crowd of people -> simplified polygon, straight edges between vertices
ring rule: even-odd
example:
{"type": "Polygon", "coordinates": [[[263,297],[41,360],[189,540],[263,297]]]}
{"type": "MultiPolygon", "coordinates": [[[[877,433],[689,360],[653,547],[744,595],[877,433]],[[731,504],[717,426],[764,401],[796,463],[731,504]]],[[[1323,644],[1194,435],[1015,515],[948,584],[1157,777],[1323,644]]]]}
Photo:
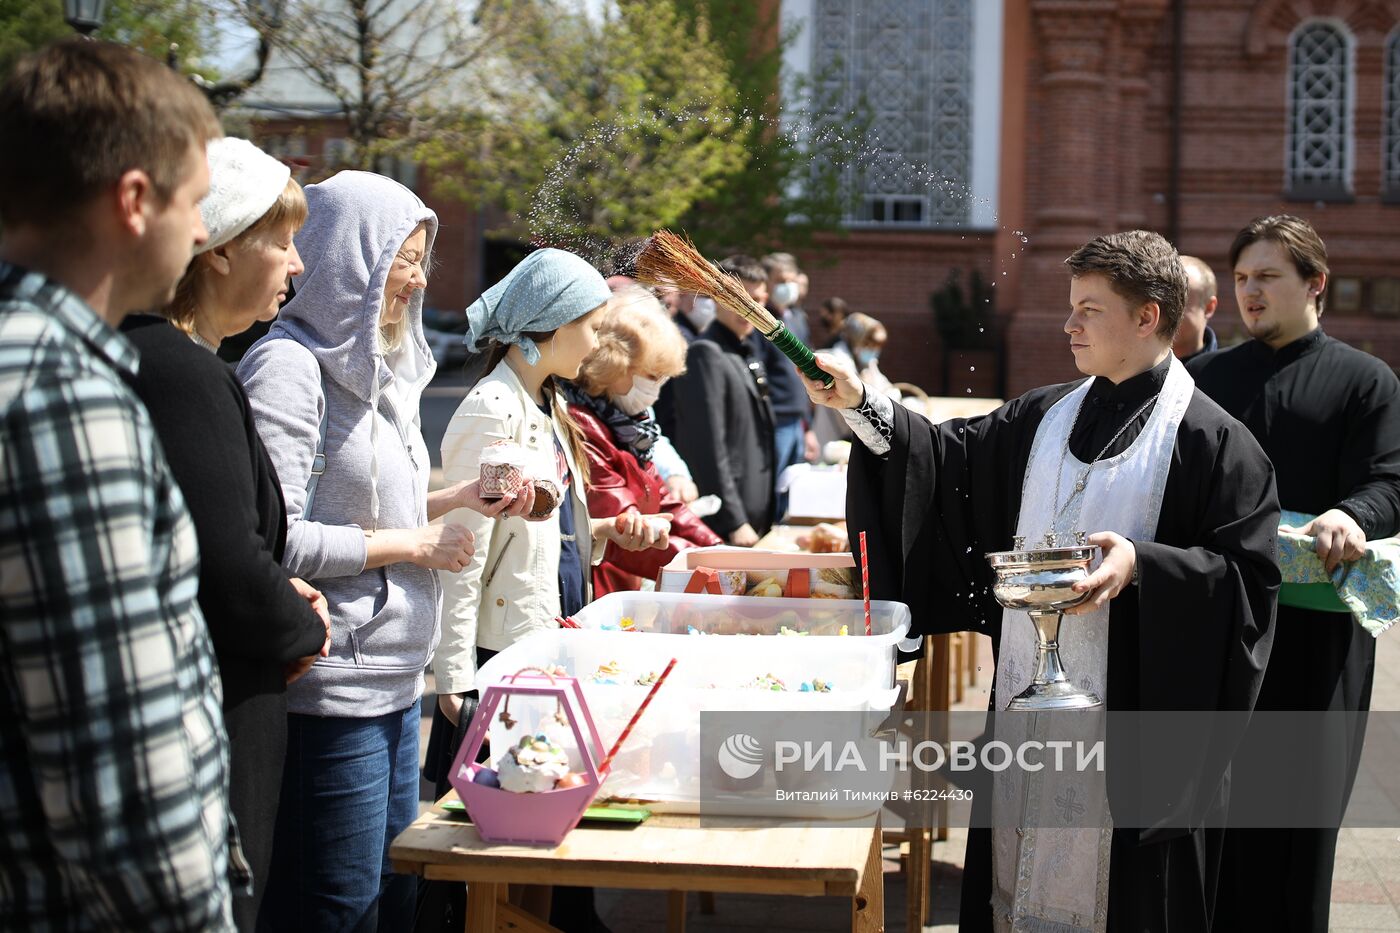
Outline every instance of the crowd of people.
{"type": "MultiPolygon", "coordinates": [[[[683,548],[756,544],[785,511],[777,478],[831,440],[851,440],[849,523],[869,533],[875,594],[909,603],[922,633],[974,629],[1000,640],[994,710],[1026,684],[1030,645],[990,599],[984,553],[1048,531],[1086,530],[1104,557],[1088,580],[1073,670],[1114,709],[1266,710],[1303,702],[1318,710],[1367,707],[1375,643],[1357,630],[1276,606],[1279,506],[1305,513],[1329,570],[1400,528],[1400,384],[1388,366],[1321,333],[1327,252],[1306,220],[1275,216],[1245,226],[1229,252],[1247,342],[1221,351],[1207,322],[1218,304],[1211,269],[1142,230],[1096,238],[1070,256],[1069,345],[1086,380],[1032,391],[986,417],[934,425],[906,410],[877,364],[887,328],[832,297],[808,320],[805,277],[791,254],[725,256],[719,265],[819,355],[834,384],[807,381],[745,318],[705,296],[645,287],[561,249],[538,248],[468,308],[468,343],[486,359],[441,441],[442,483],[433,488],[418,406],[435,369],[421,317],[439,221],[413,192],[385,176],[348,170],[302,189],[285,165],[244,139],[226,138],[202,94],[165,66],[115,44],[68,40],[23,60],[0,90],[0,307],[0,611],[3,616],[0,927],[76,930],[432,930],[462,927],[464,887],[394,874],[387,851],[418,811],[420,703],[431,668],[437,697],[422,773],[442,791],[477,705],[477,667],[528,634],[555,626],[604,593],[642,588],[683,548]],[[503,443],[523,451],[531,465],[501,497],[482,490],[480,463],[503,443]],[[274,323],[232,369],[214,351],[258,320],[274,323]],[[1327,441],[1304,457],[1292,441],[1300,430],[1327,441]]],[[[1325,929],[1335,830],[1193,831],[1152,838],[1126,827],[1100,839],[1067,832],[1036,852],[1000,830],[973,830],[964,880],[964,930],[1040,923],[1046,928],[1189,930],[1244,929],[1262,908],[1237,898],[1272,877],[1292,878],[1269,929],[1325,929]],[[1016,897],[1014,879],[1056,850],[1054,897],[1016,897]]],[[[525,888],[520,902],[565,930],[599,930],[590,890],[525,888]]],[[[1211,746],[1176,805],[1228,807],[1230,749],[1211,746]]]]}

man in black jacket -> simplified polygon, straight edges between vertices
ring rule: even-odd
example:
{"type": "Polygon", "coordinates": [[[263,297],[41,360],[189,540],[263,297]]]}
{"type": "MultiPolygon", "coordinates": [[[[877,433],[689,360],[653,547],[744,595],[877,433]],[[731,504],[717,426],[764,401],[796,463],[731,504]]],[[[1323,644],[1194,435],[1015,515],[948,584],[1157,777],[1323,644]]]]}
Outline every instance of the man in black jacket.
{"type": "MultiPolygon", "coordinates": [[[[1194,358],[1188,368],[1200,389],[1252,432],[1275,467],[1283,520],[1311,538],[1328,574],[1363,556],[1366,542],[1390,537],[1400,530],[1400,382],[1386,363],[1325,334],[1320,326],[1329,274],[1325,244],[1309,222],[1291,215],[1258,218],[1239,231],[1229,251],[1238,308],[1250,341],[1194,358]]],[[[1242,787],[1263,786],[1281,779],[1276,763],[1287,760],[1290,791],[1327,819],[1265,828],[1230,828],[1225,837],[1216,929],[1266,929],[1290,933],[1327,930],[1339,823],[1346,810],[1364,742],[1375,667],[1376,639],[1347,615],[1282,603],[1278,608],[1273,648],[1256,709],[1269,713],[1327,712],[1327,716],[1298,717],[1283,748],[1257,726],[1247,736],[1235,771],[1242,787]],[[1258,897],[1263,884],[1278,885],[1278,897],[1258,897]]],[[[1241,818],[1235,827],[1264,826],[1263,822],[1241,818]]]]}
{"type": "MultiPolygon", "coordinates": [[[[734,545],[753,546],[774,521],[775,476],[774,419],[768,396],[767,374],[750,338],[754,329],[746,319],[720,305],[714,322],[690,345],[686,374],[674,382],[675,432],[671,439],[691,470],[701,495],[716,494],[722,502],[719,512],[704,520],[718,534],[734,545]]],[[[767,299],[766,277],[754,259],[734,255],[720,264],[721,269],[737,277],[760,305],[767,299]]]]}

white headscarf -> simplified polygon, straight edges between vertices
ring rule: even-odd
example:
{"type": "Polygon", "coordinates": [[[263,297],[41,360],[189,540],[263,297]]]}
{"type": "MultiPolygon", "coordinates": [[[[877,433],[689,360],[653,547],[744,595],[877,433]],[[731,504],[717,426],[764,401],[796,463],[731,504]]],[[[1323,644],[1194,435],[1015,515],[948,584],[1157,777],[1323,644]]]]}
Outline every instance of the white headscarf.
{"type": "Polygon", "coordinates": [[[197,255],[229,242],[252,226],[274,205],[284,189],[290,176],[290,168],[244,138],[224,137],[207,143],[207,159],[210,176],[210,191],[200,204],[201,217],[209,235],[208,240],[194,251],[197,255]]]}

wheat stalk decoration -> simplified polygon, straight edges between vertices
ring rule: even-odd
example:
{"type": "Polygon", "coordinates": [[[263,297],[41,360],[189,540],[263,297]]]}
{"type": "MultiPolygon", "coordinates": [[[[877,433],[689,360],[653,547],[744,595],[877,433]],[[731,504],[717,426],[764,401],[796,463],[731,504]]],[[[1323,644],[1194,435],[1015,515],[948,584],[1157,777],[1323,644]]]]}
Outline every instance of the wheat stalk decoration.
{"type": "Polygon", "coordinates": [[[767,310],[753,299],[738,279],[722,271],[703,257],[687,237],[660,229],[648,240],[636,258],[635,277],[643,283],[654,286],[671,286],[705,295],[746,319],[808,377],[829,386],[833,383],[831,376],[819,367],[811,350],[767,310]]]}

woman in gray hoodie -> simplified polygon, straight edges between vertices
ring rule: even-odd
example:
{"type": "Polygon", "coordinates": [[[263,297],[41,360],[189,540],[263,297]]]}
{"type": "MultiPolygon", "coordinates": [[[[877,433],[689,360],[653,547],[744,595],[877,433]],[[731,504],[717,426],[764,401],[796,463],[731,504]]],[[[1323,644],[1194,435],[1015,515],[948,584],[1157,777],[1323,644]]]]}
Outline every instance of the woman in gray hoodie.
{"type": "Polygon", "coordinates": [[[258,429],[280,479],[289,521],[283,565],[324,592],[332,618],[330,654],[288,689],[288,741],[270,878],[258,925],[264,929],[398,931],[412,926],[415,879],[391,874],[387,846],[417,815],[419,709],[424,669],[437,643],[441,593],[437,570],[460,571],[473,557],[472,534],[460,524],[427,524],[456,507],[517,516],[533,505],[527,488],[487,507],[471,482],[428,493],[429,458],[420,430],[419,400],[436,367],[421,329],[422,288],[438,220],[415,194],[388,178],[364,172],[344,172],[305,190],[310,216],[295,240],[306,270],[271,331],[248,351],[239,367],[258,429]]]}

